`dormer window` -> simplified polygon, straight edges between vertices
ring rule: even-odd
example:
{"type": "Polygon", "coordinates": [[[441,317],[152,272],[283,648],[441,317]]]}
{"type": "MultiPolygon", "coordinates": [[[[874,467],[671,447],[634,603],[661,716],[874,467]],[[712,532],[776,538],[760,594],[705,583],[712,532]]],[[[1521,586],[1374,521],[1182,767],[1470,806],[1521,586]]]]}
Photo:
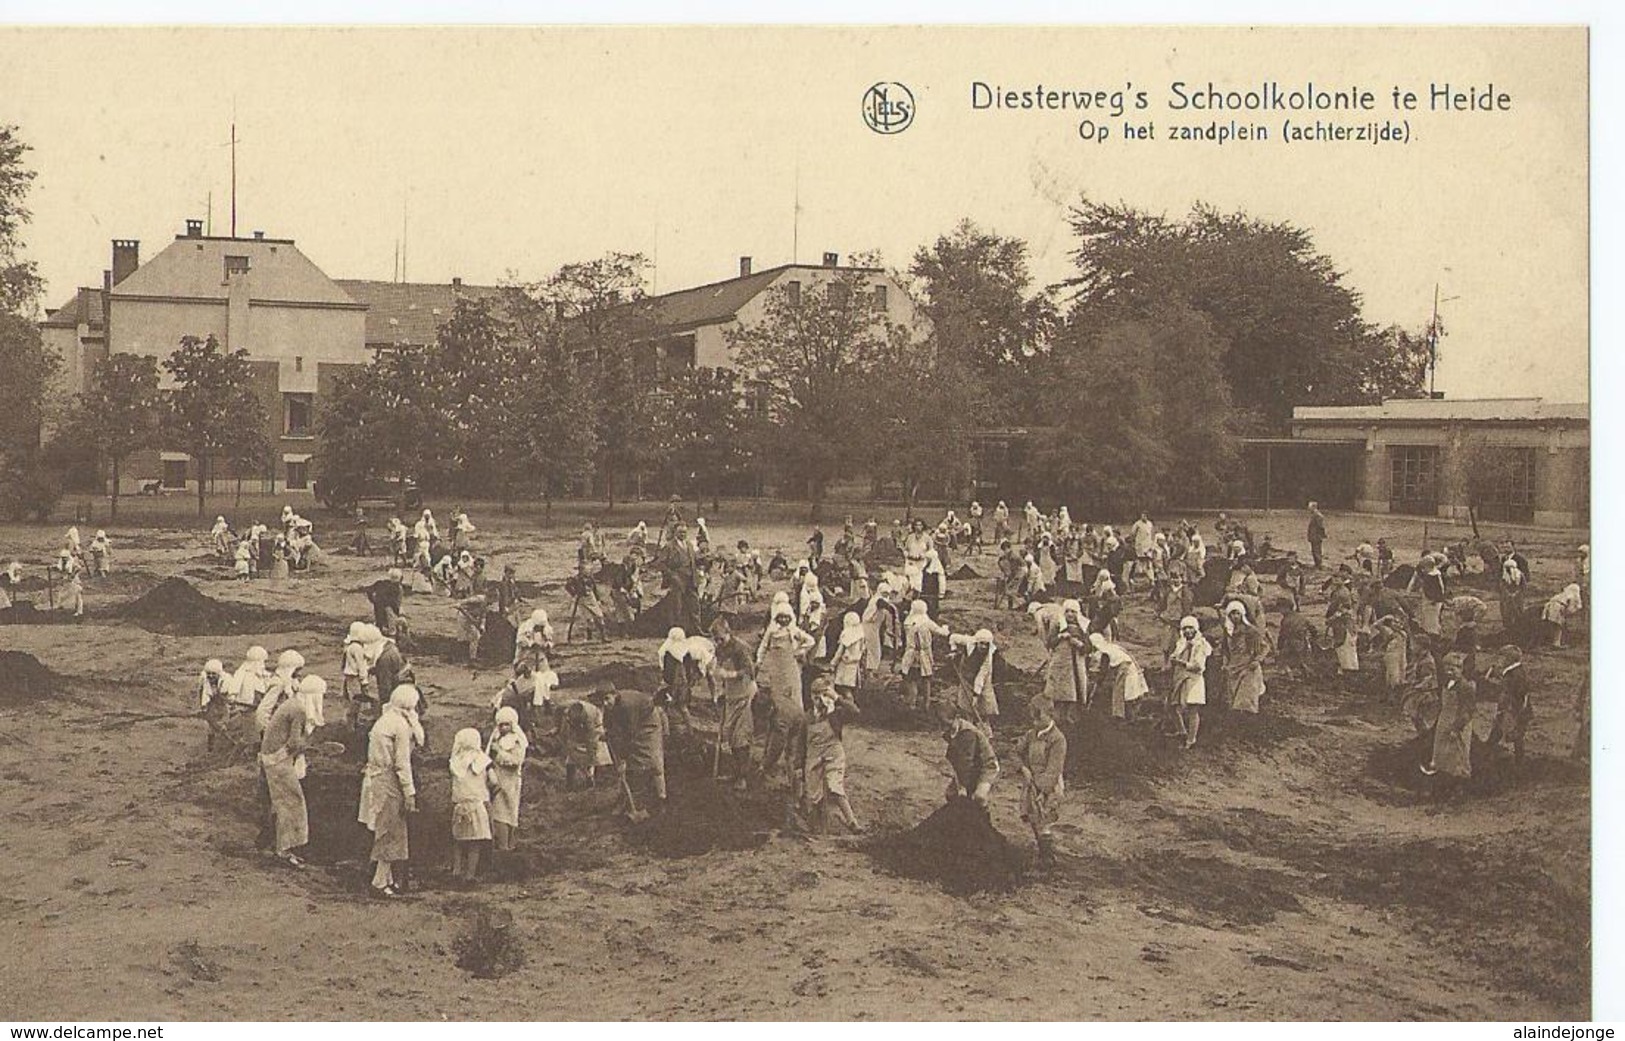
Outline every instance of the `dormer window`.
{"type": "Polygon", "coordinates": [[[249,257],[238,255],[226,255],[224,259],[225,276],[229,278],[239,275],[246,275],[250,269],[249,257]]]}

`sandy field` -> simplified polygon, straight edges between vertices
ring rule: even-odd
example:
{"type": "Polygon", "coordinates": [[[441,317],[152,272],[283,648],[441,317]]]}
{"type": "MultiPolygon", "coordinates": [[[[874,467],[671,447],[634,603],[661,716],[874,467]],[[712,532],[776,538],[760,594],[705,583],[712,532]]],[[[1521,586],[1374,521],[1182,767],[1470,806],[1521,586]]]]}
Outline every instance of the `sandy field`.
{"type": "MultiPolygon", "coordinates": [[[[446,598],[408,597],[406,613],[421,641],[410,657],[430,691],[430,751],[417,766],[423,801],[413,838],[419,886],[393,904],[366,896],[368,835],[354,823],[358,766],[339,755],[312,761],[310,867],[296,872],[257,852],[253,764],[205,749],[206,726],[189,714],[202,661],[218,656],[235,668],[248,644],[297,648],[331,685],[327,716],[339,719],[340,642],[350,621],[371,616],[362,588],[384,572],[384,560],[340,553],[347,526],[315,512],[326,564],[312,575],[240,585],[212,559],[187,502],[129,502],[113,535],[116,573],[87,583],[87,617],[0,626],[5,659],[0,680],[0,910],[9,942],[0,958],[0,1018],[27,1020],[770,1019],[1588,1019],[1590,1007],[1590,781],[1586,766],[1569,758],[1576,727],[1571,696],[1586,667],[1587,644],[1531,655],[1537,709],[1523,776],[1491,762],[1469,788],[1442,799],[1415,772],[1410,723],[1381,698],[1269,669],[1263,715],[1239,720],[1210,709],[1198,748],[1187,753],[1149,727],[1095,726],[1063,810],[1061,868],[1008,889],[959,894],[941,879],[902,877],[883,851],[941,804],[946,766],[937,729],[888,710],[884,691],[866,694],[864,717],[847,729],[848,791],[869,833],[851,840],[784,832],[781,796],[714,787],[706,750],[709,708],[673,747],[667,817],[636,828],[612,818],[613,788],[565,794],[559,759],[536,749],[526,769],[521,861],[510,877],[459,890],[444,879],[449,813],[444,755],[456,728],[489,725],[489,702],[506,673],[455,661],[456,613],[446,598]],[[460,938],[491,911],[507,911],[525,962],[503,979],[482,979],[457,965],[460,938]],[[202,620],[153,617],[139,599],[178,575],[215,604],[202,620]]],[[[511,561],[563,633],[579,512],[513,514],[471,506],[493,574],[511,561]]],[[[950,581],[942,618],[957,632],[992,627],[1010,665],[998,690],[1009,715],[1034,692],[1043,650],[1025,614],[991,610],[991,555],[967,561],[982,577],[950,581]]],[[[554,662],[571,697],[605,676],[648,683],[658,638],[565,645],[554,662]]],[[[809,528],[794,512],[727,505],[706,515],[718,545],[742,538],[798,556],[809,528]]],[[[1566,584],[1580,533],[1517,533],[1541,597],[1566,584]]],[[[1363,537],[1388,536],[1403,563],[1421,547],[1420,520],[1330,516],[1333,560],[1363,537]]],[[[36,576],[66,526],[0,528],[0,557],[23,559],[36,576]]],[[[1161,628],[1141,595],[1123,613],[1124,643],[1148,666],[1160,666],[1161,628]]],[[[1026,854],[1033,842],[1018,816],[1018,785],[1008,777],[994,788],[993,823],[1026,854]]],[[[1307,554],[1301,512],[1248,516],[1253,531],[1307,554]]],[[[638,516],[658,528],[662,506],[622,507],[607,521],[617,539],[638,516]]],[[[272,521],[280,503],[233,512],[272,521]]],[[[1495,713],[1489,699],[1477,707],[1481,738],[1495,713]]],[[[830,545],[839,533],[839,507],[825,512],[830,545]]],[[[995,743],[1007,751],[1019,732],[1012,722],[995,743]]],[[[1306,612],[1319,621],[1325,601],[1314,592],[1306,612]]]]}

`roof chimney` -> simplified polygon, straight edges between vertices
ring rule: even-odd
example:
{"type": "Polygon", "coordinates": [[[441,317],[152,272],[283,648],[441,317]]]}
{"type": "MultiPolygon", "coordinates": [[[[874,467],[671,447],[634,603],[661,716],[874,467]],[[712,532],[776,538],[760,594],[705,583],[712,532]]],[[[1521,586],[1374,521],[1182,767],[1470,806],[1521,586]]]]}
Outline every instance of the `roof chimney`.
{"type": "Polygon", "coordinates": [[[462,280],[460,276],[453,276],[451,280],[451,284],[454,291],[459,291],[462,287],[462,280]]]}
{"type": "Polygon", "coordinates": [[[825,252],[823,255],[823,267],[832,268],[838,267],[839,263],[839,255],[835,252],[825,252]]]}
{"type": "Polygon", "coordinates": [[[112,257],[111,284],[116,285],[133,273],[139,266],[139,240],[115,239],[112,243],[112,257]]]}
{"type": "Polygon", "coordinates": [[[256,240],[263,240],[265,234],[263,230],[255,230],[253,233],[253,238],[256,240]]]}
{"type": "Polygon", "coordinates": [[[752,273],[752,258],[749,256],[741,256],[739,259],[739,277],[749,277],[752,273]]]}
{"type": "Polygon", "coordinates": [[[186,225],[186,237],[198,238],[203,236],[204,222],[198,219],[187,219],[185,223],[186,225]]]}

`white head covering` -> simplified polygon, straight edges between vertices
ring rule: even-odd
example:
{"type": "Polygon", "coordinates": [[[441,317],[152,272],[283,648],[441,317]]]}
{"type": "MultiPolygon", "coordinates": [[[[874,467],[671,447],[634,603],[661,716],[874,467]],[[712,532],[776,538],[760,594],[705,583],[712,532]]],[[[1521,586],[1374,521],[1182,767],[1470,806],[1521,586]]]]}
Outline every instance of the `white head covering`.
{"type": "Polygon", "coordinates": [[[669,653],[674,657],[681,657],[683,646],[687,639],[687,634],[682,628],[674,627],[669,630],[666,638],[657,651],[657,661],[662,660],[669,653]]]}
{"type": "Polygon", "coordinates": [[[483,752],[481,736],[476,728],[468,727],[460,730],[455,734],[449,761],[450,772],[455,776],[460,775],[478,776],[482,774],[490,767],[491,759],[483,752]]]}
{"type": "Polygon", "coordinates": [[[268,660],[268,651],[262,646],[254,645],[249,648],[245,654],[245,661],[258,663],[262,665],[268,660]]]}
{"type": "Polygon", "coordinates": [[[327,690],[327,684],[320,676],[309,674],[300,679],[296,692],[303,702],[308,727],[312,729],[326,725],[323,711],[325,694],[327,690]]]}
{"type": "Polygon", "coordinates": [[[1073,599],[1068,599],[1063,601],[1062,606],[1063,616],[1067,614],[1072,614],[1077,616],[1081,620],[1087,618],[1082,609],[1080,601],[1073,599]]]}
{"type": "Polygon", "coordinates": [[[22,567],[20,562],[12,561],[5,569],[7,575],[15,582],[20,581],[22,576],[22,567]]]}
{"type": "Polygon", "coordinates": [[[351,623],[349,627],[344,643],[359,643],[363,642],[366,632],[367,623],[358,620],[351,623]]]}
{"type": "Polygon", "coordinates": [[[911,604],[908,615],[905,620],[905,624],[914,625],[926,624],[930,622],[927,603],[922,599],[915,599],[911,604]]]}
{"type": "Polygon", "coordinates": [[[861,619],[857,613],[848,611],[843,615],[842,624],[842,629],[839,636],[839,645],[843,647],[849,646],[861,641],[865,637],[861,619]]]}
{"type": "Polygon", "coordinates": [[[215,658],[211,658],[205,664],[203,671],[205,675],[224,675],[224,666],[222,660],[215,658]]]}
{"type": "Polygon", "coordinates": [[[280,653],[276,665],[276,672],[290,674],[304,667],[306,659],[296,650],[288,649],[280,653]]]}
{"type": "Polygon", "coordinates": [[[1239,615],[1244,623],[1250,624],[1250,620],[1248,617],[1245,604],[1239,600],[1232,600],[1227,603],[1224,608],[1224,614],[1227,616],[1239,615]]]}

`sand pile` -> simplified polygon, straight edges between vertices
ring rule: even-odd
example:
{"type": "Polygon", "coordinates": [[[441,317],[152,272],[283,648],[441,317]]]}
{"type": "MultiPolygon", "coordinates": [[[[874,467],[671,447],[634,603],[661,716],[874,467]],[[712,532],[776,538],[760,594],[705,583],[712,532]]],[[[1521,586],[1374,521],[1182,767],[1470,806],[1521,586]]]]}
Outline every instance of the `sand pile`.
{"type": "Polygon", "coordinates": [[[261,608],[250,605],[218,601],[200,592],[187,579],[168,578],[144,595],[124,607],[120,613],[137,625],[149,631],[173,635],[225,635],[253,632],[257,633],[282,632],[321,627],[327,624],[322,618],[300,612],[261,608]]]}
{"type": "Polygon", "coordinates": [[[949,575],[949,578],[953,580],[977,580],[983,577],[977,570],[973,568],[967,563],[962,563],[956,570],[949,575]]]}
{"type": "Polygon", "coordinates": [[[53,692],[55,681],[52,672],[35,658],[27,653],[14,651],[0,651],[0,707],[19,705],[49,696],[53,692]]]}
{"type": "Polygon", "coordinates": [[[901,876],[940,883],[949,892],[964,894],[985,891],[1006,891],[1022,884],[1027,856],[994,828],[987,813],[966,799],[953,799],[912,830],[880,839],[869,849],[872,856],[886,869],[901,876]]]}

